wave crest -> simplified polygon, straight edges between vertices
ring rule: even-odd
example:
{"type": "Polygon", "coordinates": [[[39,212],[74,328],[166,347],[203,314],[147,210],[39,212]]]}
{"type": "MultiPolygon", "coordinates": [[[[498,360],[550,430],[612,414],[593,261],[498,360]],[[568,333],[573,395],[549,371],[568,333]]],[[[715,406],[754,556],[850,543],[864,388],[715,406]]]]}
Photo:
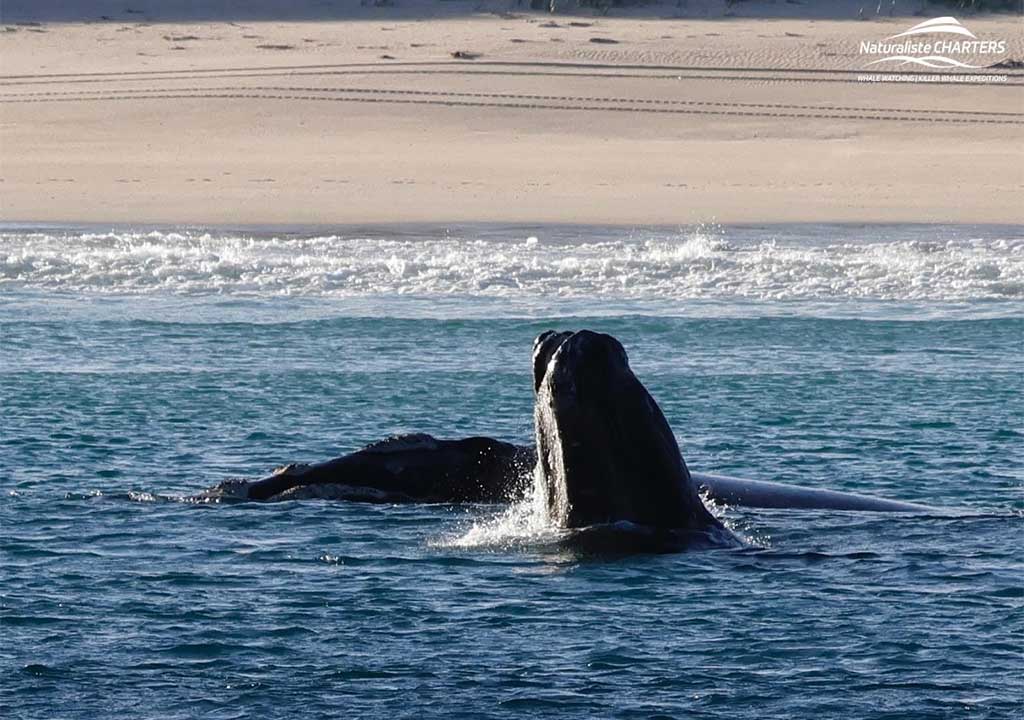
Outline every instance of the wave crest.
{"type": "Polygon", "coordinates": [[[196,232],[0,233],[0,289],[25,288],[41,290],[115,294],[145,293],[357,297],[388,296],[523,298],[527,297],[677,300],[700,299],[823,300],[845,298],[916,301],[1005,300],[1024,296],[1024,237],[942,239],[942,230],[909,232],[898,238],[785,234],[770,237],[750,231],[734,235],[713,227],[672,234],[606,232],[544,237],[477,236],[367,237],[333,235],[298,237],[196,232]]]}

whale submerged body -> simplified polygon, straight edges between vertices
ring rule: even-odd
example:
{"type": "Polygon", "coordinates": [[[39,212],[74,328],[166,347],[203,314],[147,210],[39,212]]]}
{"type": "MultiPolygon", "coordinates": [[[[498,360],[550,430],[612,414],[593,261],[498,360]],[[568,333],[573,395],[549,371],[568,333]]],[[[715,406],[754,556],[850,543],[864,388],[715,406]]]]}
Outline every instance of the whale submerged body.
{"type": "MultiPolygon", "coordinates": [[[[386,503],[502,503],[516,501],[530,487],[535,452],[532,446],[513,446],[515,454],[503,454],[502,468],[497,477],[477,483],[473,496],[445,495],[438,491],[417,494],[394,469],[404,467],[403,451],[391,448],[418,446],[418,452],[428,455],[458,441],[440,440],[425,434],[394,436],[356,452],[324,463],[305,465],[289,465],[260,481],[228,480],[196,496],[197,500],[237,501],[248,500],[275,502],[290,500],[323,499],[386,503]],[[364,463],[360,478],[355,478],[345,472],[347,465],[338,461],[358,458],[364,463]]],[[[925,505],[853,493],[692,471],[691,477],[701,493],[715,504],[754,508],[864,511],[913,513],[936,512],[936,508],[925,505]]],[[[496,447],[510,445],[494,440],[496,447]]]]}
{"type": "Polygon", "coordinates": [[[495,503],[516,501],[538,484],[553,524],[568,528],[623,522],[649,527],[691,531],[718,530],[721,524],[701,503],[700,493],[717,504],[752,507],[890,512],[933,512],[927,506],[843,492],[689,471],[667,422],[658,405],[630,369],[624,348],[614,337],[584,330],[579,332],[544,332],[534,342],[533,363],[536,445],[517,445],[486,437],[444,440],[426,434],[400,435],[369,445],[358,451],[323,463],[286,465],[260,481],[227,480],[193,498],[199,501],[245,500],[276,501],[314,498],[389,503],[495,503]]]}

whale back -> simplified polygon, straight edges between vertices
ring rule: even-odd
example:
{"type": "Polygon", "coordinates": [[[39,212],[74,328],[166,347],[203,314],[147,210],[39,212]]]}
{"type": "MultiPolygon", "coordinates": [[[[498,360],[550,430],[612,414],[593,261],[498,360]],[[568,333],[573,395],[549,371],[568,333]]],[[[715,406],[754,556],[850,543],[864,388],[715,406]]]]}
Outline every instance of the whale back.
{"type": "Polygon", "coordinates": [[[425,433],[411,433],[409,434],[395,435],[369,444],[363,447],[359,452],[371,454],[385,454],[412,451],[431,451],[436,450],[440,447],[437,438],[425,433]]]}

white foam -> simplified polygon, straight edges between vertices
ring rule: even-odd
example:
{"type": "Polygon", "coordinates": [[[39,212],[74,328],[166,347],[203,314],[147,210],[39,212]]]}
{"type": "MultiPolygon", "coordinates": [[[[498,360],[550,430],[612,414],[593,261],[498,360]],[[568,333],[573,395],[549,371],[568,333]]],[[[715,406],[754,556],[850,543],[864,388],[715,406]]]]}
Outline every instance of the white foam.
{"type": "Polygon", "coordinates": [[[549,515],[542,484],[536,477],[527,495],[496,514],[476,519],[469,529],[453,537],[441,539],[436,545],[446,547],[475,548],[491,548],[500,549],[519,546],[539,546],[555,544],[568,534],[566,530],[559,528],[549,515]]]}
{"type": "MultiPolygon", "coordinates": [[[[476,518],[468,529],[460,531],[456,535],[435,540],[432,544],[437,547],[505,550],[515,548],[553,547],[572,535],[574,531],[560,527],[556,519],[552,517],[547,501],[543,482],[536,474],[535,470],[532,484],[526,496],[493,515],[476,518]]],[[[715,503],[710,497],[701,494],[705,505],[723,524],[727,530],[721,533],[717,544],[727,546],[737,541],[744,545],[766,547],[770,546],[770,536],[751,532],[737,524],[732,517],[727,517],[728,507],[715,503]]]]}
{"type": "Polygon", "coordinates": [[[328,296],[342,298],[385,296],[508,298],[602,298],[613,300],[759,299],[764,300],[825,300],[846,298],[909,301],[1009,300],[1024,297],[1024,231],[1011,237],[944,237],[941,227],[923,239],[920,228],[902,234],[874,229],[832,238],[823,229],[817,237],[740,233],[701,228],[676,234],[594,233],[553,239],[509,233],[508,237],[482,236],[363,237],[334,235],[298,237],[199,232],[0,232],[0,287],[112,294],[140,293],[328,296]]]}

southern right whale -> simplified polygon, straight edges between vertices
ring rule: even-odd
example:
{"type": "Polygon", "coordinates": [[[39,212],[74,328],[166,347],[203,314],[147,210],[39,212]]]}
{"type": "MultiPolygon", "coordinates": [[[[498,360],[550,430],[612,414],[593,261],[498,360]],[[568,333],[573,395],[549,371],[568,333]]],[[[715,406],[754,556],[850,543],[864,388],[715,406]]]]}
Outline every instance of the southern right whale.
{"type": "Polygon", "coordinates": [[[631,370],[624,347],[610,335],[584,330],[577,332],[545,332],[534,343],[535,424],[537,456],[536,477],[543,487],[550,518],[556,526],[575,528],[620,522],[661,529],[726,532],[719,520],[704,507],[671,429],[658,405],[631,370]]]}
{"type": "Polygon", "coordinates": [[[421,434],[392,437],[323,463],[288,465],[259,481],[228,480],[193,497],[198,501],[241,500],[274,501],[314,498],[375,502],[482,503],[512,502],[523,497],[538,477],[552,516],[564,527],[620,519],[656,526],[710,527],[707,510],[693,497],[698,490],[712,502],[734,506],[889,512],[934,512],[928,506],[828,490],[694,472],[690,474],[661,410],[629,368],[624,349],[613,337],[589,332],[548,332],[536,338],[532,360],[537,445],[517,445],[486,437],[447,440],[421,434]],[[581,404],[572,400],[575,392],[585,390],[581,404]],[[539,458],[536,447],[545,449],[539,458]]]}

